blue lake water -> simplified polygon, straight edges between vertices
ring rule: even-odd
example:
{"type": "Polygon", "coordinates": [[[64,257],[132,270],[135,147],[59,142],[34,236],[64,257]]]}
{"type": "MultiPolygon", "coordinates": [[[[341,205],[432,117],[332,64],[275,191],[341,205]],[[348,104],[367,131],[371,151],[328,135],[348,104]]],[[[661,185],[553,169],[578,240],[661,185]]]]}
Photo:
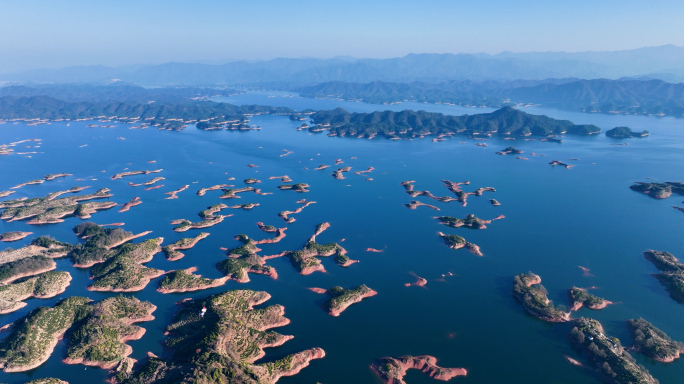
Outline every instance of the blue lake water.
{"type": "MultiPolygon", "coordinates": [[[[658,201],[628,189],[637,180],[684,181],[684,120],[635,116],[585,114],[534,107],[525,111],[598,126],[605,130],[622,125],[651,131],[649,138],[628,140],[629,146],[611,146],[617,142],[602,135],[591,137],[566,136],[563,144],[491,138],[486,149],[459,136],[446,141],[333,138],[294,129],[301,124],[282,116],[254,116],[250,122],[263,128],[256,132],[208,132],[189,127],[181,132],[130,130],[124,123],[112,128],[86,128],[90,121],[31,126],[21,123],[0,125],[0,144],[39,137],[43,141],[20,144],[14,150],[39,152],[28,157],[16,154],[0,157],[0,191],[49,173],[68,172],[75,176],[20,188],[9,198],[41,196],[78,185],[92,186],[84,194],[106,187],[115,195],[110,199],[121,204],[138,195],[144,203],[120,214],[116,208],[94,214],[91,220],[97,223],[126,222],[123,228],[131,232],[154,231],[147,238],[163,236],[165,244],[200,233],[200,229],[176,234],[168,222],[180,218],[199,220],[197,213],[211,204],[261,203],[251,211],[223,210],[234,215],[205,231],[212,233],[178,261],[168,262],[160,252],[147,266],[168,270],[195,266],[204,277],[220,277],[214,266],[226,256],[219,248],[240,245],[233,237],[243,232],[256,240],[273,236],[257,229],[256,222],[287,228],[287,237],[281,243],[260,245],[262,256],[301,248],[318,223],[330,221],[331,227],[318,238],[319,243],[339,242],[358,263],[343,269],[324,257],[326,272],[300,276],[285,257],[268,261],[278,272],[278,280],[254,274],[246,285],[231,281],[221,287],[192,293],[158,294],[156,279],[134,296],[157,304],[154,321],[139,324],[148,331],[142,339],[130,342],[135,359],[144,359],[148,351],[164,356],[160,341],[178,300],[242,288],[268,291],[273,297],[266,304],[284,304],[290,324],[275,331],[296,337],[280,347],[266,349],[266,362],[303,349],[322,347],[327,357],[317,360],[295,377],[282,378],[279,383],[380,383],[368,367],[375,357],[429,354],[436,357],[440,366],[466,368],[469,375],[452,380],[459,383],[599,383],[589,370],[568,364],[565,355],[582,360],[566,343],[567,325],[542,322],[527,314],[510,295],[513,275],[530,271],[538,273],[555,304],[567,304],[566,291],[573,286],[597,288],[591,292],[616,303],[600,311],[582,309],[572,316],[591,316],[601,321],[608,333],[631,345],[624,320],[643,317],[676,339],[684,341],[684,305],[674,302],[651,275],[657,270],[641,256],[644,249],[658,249],[684,258],[683,215],[669,205],[683,205],[684,195],[658,201]],[[320,307],[326,298],[305,288],[355,287],[361,283],[379,292],[336,317],[331,317],[320,307]],[[416,190],[428,190],[438,196],[452,195],[439,180],[470,181],[464,191],[493,186],[497,192],[469,197],[467,206],[407,196],[399,183],[414,179],[416,190]],[[220,190],[196,196],[197,189],[225,183],[241,187],[248,176],[263,180],[257,186],[273,195],[240,194],[241,199],[219,200],[220,190]],[[493,222],[484,230],[453,229],[438,224],[433,215],[464,217],[468,213],[487,220],[502,214],[507,218],[493,222]],[[481,247],[484,257],[446,247],[435,232],[458,234],[481,247]],[[278,190],[279,180],[267,177],[284,175],[311,185],[309,194],[278,190]],[[295,201],[304,198],[318,202],[295,214],[296,222],[286,225],[276,213],[300,207],[295,201]],[[164,168],[161,173],[111,180],[112,174],[128,170],[164,168]],[[127,184],[162,176],[162,188],[147,191],[127,184]],[[353,168],[342,181],[330,176],[337,158],[353,168]],[[524,150],[527,162],[494,153],[510,145],[524,150]],[[412,211],[402,205],[416,199],[440,207],[439,213],[424,206],[412,211]],[[164,193],[188,184],[190,188],[169,201],[164,193]],[[553,158],[576,165],[572,170],[548,165],[553,158]],[[429,280],[425,287],[403,286],[416,280],[414,274],[429,280]],[[376,169],[366,176],[352,173],[371,166],[376,169]],[[578,265],[591,269],[591,276],[584,276],[578,265]],[[493,197],[503,204],[496,208],[488,202],[493,197]],[[364,251],[368,247],[385,250],[379,254],[364,251]],[[320,164],[333,165],[326,170],[313,170],[320,164]],[[542,153],[545,157],[529,156],[529,152],[542,153]]],[[[276,92],[254,92],[221,99],[236,104],[257,104],[318,109],[345,108],[351,111],[418,109],[453,114],[486,112],[490,109],[411,103],[390,106],[292,97],[276,92]]],[[[40,377],[57,377],[73,383],[104,381],[105,370],[61,363],[66,347],[63,339],[46,364],[30,372],[0,375],[0,382],[17,383],[40,377]]],[[[80,294],[98,301],[112,294],[87,291],[89,271],[75,269],[67,259],[58,261],[58,269],[69,271],[74,279],[65,293],[49,300],[31,299],[23,309],[0,317],[0,325],[14,321],[38,306],[51,305],[63,298],[80,294]]],[[[25,221],[0,223],[0,232],[19,230],[35,232],[25,240],[1,246],[17,248],[47,233],[60,241],[79,242],[70,229],[82,220],[71,217],[61,224],[30,226],[25,221]]],[[[634,354],[661,383],[678,383],[684,375],[684,362],[656,363],[634,354]]],[[[414,371],[405,378],[411,384],[434,382],[427,376],[414,371]]]]}

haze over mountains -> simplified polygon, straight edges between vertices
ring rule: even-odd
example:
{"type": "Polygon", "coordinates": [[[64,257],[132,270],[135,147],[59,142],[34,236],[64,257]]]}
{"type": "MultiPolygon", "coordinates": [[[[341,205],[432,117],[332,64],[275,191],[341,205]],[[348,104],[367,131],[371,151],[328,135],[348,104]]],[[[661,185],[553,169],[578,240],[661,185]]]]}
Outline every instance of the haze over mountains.
{"type": "Polygon", "coordinates": [[[634,50],[572,53],[560,52],[501,53],[496,55],[480,54],[410,54],[403,57],[387,59],[357,59],[340,58],[324,59],[298,58],[292,59],[282,58],[258,62],[241,61],[218,65],[187,63],[168,63],[159,65],[118,67],[96,66],[86,66],[26,71],[0,75],[0,82],[109,82],[115,79],[137,84],[159,86],[201,86],[206,85],[257,86],[289,88],[333,81],[357,82],[362,83],[376,81],[399,82],[442,82],[452,80],[539,80],[551,78],[614,79],[626,77],[640,77],[660,79],[670,82],[684,81],[684,47],[666,45],[657,47],[647,47],[634,50]]]}

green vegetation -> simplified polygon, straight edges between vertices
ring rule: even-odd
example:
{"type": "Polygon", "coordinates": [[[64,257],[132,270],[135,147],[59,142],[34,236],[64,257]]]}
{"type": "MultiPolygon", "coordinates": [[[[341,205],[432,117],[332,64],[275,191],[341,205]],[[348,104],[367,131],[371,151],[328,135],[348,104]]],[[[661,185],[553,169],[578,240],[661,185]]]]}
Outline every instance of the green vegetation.
{"type": "Polygon", "coordinates": [[[245,185],[246,184],[260,183],[260,180],[253,178],[246,178],[244,181],[245,185]]]}
{"type": "Polygon", "coordinates": [[[684,353],[684,343],[674,341],[662,331],[643,319],[631,319],[626,322],[634,342],[634,349],[657,361],[664,362],[670,362],[679,357],[681,353],[684,353]]]}
{"type": "MultiPolygon", "coordinates": [[[[441,222],[439,223],[450,227],[457,228],[462,226],[473,229],[482,229],[486,228],[486,226],[482,219],[480,219],[471,214],[468,214],[465,219],[461,219],[449,216],[435,217],[441,222]]],[[[456,236],[461,239],[454,239],[455,244],[456,243],[466,242],[462,237],[456,236]]],[[[449,236],[455,236],[454,234],[449,236]]]]}
{"type": "Polygon", "coordinates": [[[142,103],[132,102],[92,102],[88,101],[72,102],[59,100],[51,97],[43,96],[20,97],[6,96],[0,98],[0,119],[32,119],[36,118],[53,120],[60,119],[74,120],[79,119],[91,119],[106,116],[113,121],[126,122],[135,122],[144,120],[152,126],[170,129],[179,129],[186,123],[193,123],[214,118],[230,120],[237,116],[249,114],[288,114],[293,112],[290,108],[250,105],[252,106],[237,106],[225,103],[218,103],[210,101],[195,101],[163,102],[148,103],[149,99],[142,103]]]}
{"type": "Polygon", "coordinates": [[[271,297],[265,292],[257,292],[249,290],[234,290],[200,299],[181,301],[181,308],[175,315],[172,323],[167,329],[169,336],[164,342],[171,351],[171,357],[166,361],[153,357],[122,381],[126,384],[179,383],[191,383],[206,384],[211,383],[258,384],[275,383],[283,373],[297,370],[306,366],[311,359],[322,357],[323,353],[320,349],[309,350],[286,356],[278,360],[262,364],[252,364],[255,360],[263,355],[263,345],[280,345],[289,338],[268,329],[286,324],[287,320],[282,316],[283,306],[275,305],[260,309],[252,308],[266,301],[271,297]],[[207,309],[203,315],[202,308],[207,309]]]}
{"type": "Polygon", "coordinates": [[[319,125],[308,128],[311,130],[329,126],[331,133],[340,136],[352,136],[381,134],[388,138],[404,137],[409,138],[420,137],[431,134],[435,135],[459,133],[468,134],[503,134],[524,135],[531,134],[541,136],[566,133],[585,134],[601,132],[598,127],[591,125],[578,126],[566,120],[558,120],[541,115],[531,115],[513,108],[506,107],[491,113],[457,116],[452,116],[429,112],[404,110],[400,112],[389,111],[368,113],[350,113],[340,108],[328,111],[319,111],[312,115],[313,121],[319,125]]]}
{"type": "Polygon", "coordinates": [[[183,238],[173,243],[162,248],[162,250],[168,260],[174,261],[181,258],[185,255],[177,250],[179,249],[188,249],[192,247],[199,241],[210,235],[206,232],[202,232],[193,238],[183,238]]]}
{"type": "Polygon", "coordinates": [[[58,271],[49,271],[36,276],[22,281],[18,283],[0,286],[0,314],[12,312],[21,308],[27,305],[22,301],[31,297],[40,298],[48,298],[53,297],[64,291],[71,281],[71,277],[68,272],[58,271]]]}
{"type": "Polygon", "coordinates": [[[223,283],[223,281],[204,278],[181,269],[169,273],[160,281],[158,290],[161,292],[177,292],[194,291],[214,287],[223,283]]]}
{"type": "Polygon", "coordinates": [[[573,346],[583,352],[606,383],[617,384],[655,384],[659,382],[642,366],[638,365],[634,359],[621,345],[619,340],[614,337],[609,337],[603,333],[603,328],[598,321],[587,318],[580,318],[575,321],[569,337],[573,346]]]}
{"type": "Polygon", "coordinates": [[[512,293],[515,298],[519,301],[527,312],[542,320],[553,322],[563,322],[569,320],[569,314],[554,306],[552,302],[547,297],[547,290],[542,286],[540,277],[530,272],[527,274],[520,274],[514,278],[514,285],[512,293]]]}
{"type": "Polygon", "coordinates": [[[34,217],[43,214],[43,219],[52,219],[61,217],[72,214],[77,214],[78,202],[96,199],[107,198],[112,196],[107,188],[103,188],[92,194],[58,198],[58,196],[68,193],[72,193],[71,190],[55,192],[41,198],[35,198],[23,200],[19,199],[7,201],[0,203],[0,209],[4,209],[0,215],[0,219],[15,221],[34,217]]]}
{"type": "Polygon", "coordinates": [[[151,279],[162,275],[163,271],[152,268],[144,267],[139,260],[132,255],[125,253],[121,253],[109,259],[103,263],[97,265],[92,268],[92,276],[95,282],[87,289],[99,291],[107,291],[122,292],[139,291],[145,288],[151,279]]]}
{"type": "Polygon", "coordinates": [[[16,322],[11,334],[0,342],[0,367],[7,372],[24,371],[39,366],[48,359],[58,340],[73,323],[84,318],[89,312],[87,304],[90,300],[82,297],[71,297],[61,301],[52,308],[46,307],[38,307],[23,318],[16,322]]]}
{"type": "Polygon", "coordinates": [[[654,198],[662,199],[670,197],[672,193],[672,185],[665,183],[653,183],[641,182],[637,182],[629,188],[632,190],[646,194],[654,198]]]}
{"type": "Polygon", "coordinates": [[[51,259],[41,255],[36,256],[32,256],[5,263],[0,265],[0,283],[7,284],[19,278],[34,275],[51,270],[56,268],[56,263],[51,259]]]}
{"type": "Polygon", "coordinates": [[[587,306],[589,308],[596,309],[603,308],[608,302],[604,299],[591,294],[585,289],[574,287],[568,291],[570,301],[570,305],[573,310],[576,310],[583,306],[587,306]]]}
{"type": "Polygon", "coordinates": [[[26,383],[27,384],[68,384],[68,383],[59,379],[53,378],[40,378],[42,379],[38,379],[32,380],[26,383]]]}
{"type": "Polygon", "coordinates": [[[456,235],[443,235],[445,234],[441,235],[441,236],[447,246],[448,246],[455,249],[465,246],[466,242],[466,241],[463,237],[456,235]]]}
{"type": "Polygon", "coordinates": [[[328,310],[330,314],[336,316],[352,304],[360,302],[363,298],[371,296],[377,293],[364,284],[352,289],[347,289],[337,286],[329,289],[327,293],[332,297],[324,303],[324,307],[328,310]]]}
{"type": "Polygon", "coordinates": [[[73,328],[69,335],[66,357],[67,360],[75,363],[98,364],[104,367],[111,368],[124,357],[131,353],[132,349],[123,342],[124,340],[137,339],[141,337],[144,332],[143,328],[131,324],[133,323],[153,320],[151,314],[156,308],[153,304],[122,296],[107,298],[91,306],[89,315],[75,323],[73,328]]]}
{"type": "Polygon", "coordinates": [[[664,252],[652,250],[644,252],[644,257],[662,272],[654,275],[666,289],[672,298],[679,302],[684,302],[684,264],[680,263],[678,259],[668,252],[664,252]]]}
{"type": "Polygon", "coordinates": [[[644,137],[649,135],[649,131],[645,130],[641,132],[636,132],[632,131],[629,127],[625,127],[621,126],[622,127],[616,127],[607,131],[606,134],[607,137],[615,138],[619,138],[619,139],[623,138],[638,137],[644,137]]]}
{"type": "Polygon", "coordinates": [[[287,184],[279,185],[278,188],[282,190],[293,190],[297,192],[309,192],[308,187],[309,189],[310,185],[306,183],[298,183],[294,184],[287,184]]]}
{"type": "Polygon", "coordinates": [[[59,338],[69,330],[68,339],[67,359],[75,363],[98,363],[110,367],[124,356],[129,354],[131,349],[123,344],[122,339],[139,338],[143,329],[129,325],[134,322],[151,320],[149,315],[156,307],[149,303],[126,297],[114,297],[105,299],[93,305],[88,298],[80,297],[72,297],[61,301],[52,308],[40,307],[14,323],[11,334],[0,342],[0,366],[10,372],[27,370],[39,366],[48,359],[59,338]]]}
{"type": "Polygon", "coordinates": [[[95,264],[100,263],[119,255],[129,255],[138,261],[149,261],[153,255],[162,249],[158,246],[161,242],[161,238],[155,239],[150,239],[140,243],[135,244],[129,243],[124,243],[114,248],[111,247],[125,240],[133,237],[133,234],[120,228],[104,228],[92,223],[86,222],[76,226],[73,230],[79,237],[87,238],[85,243],[77,246],[68,254],[74,264],[81,267],[88,267],[95,264]]]}
{"type": "Polygon", "coordinates": [[[228,258],[219,262],[216,266],[219,271],[229,278],[238,282],[249,282],[248,273],[266,274],[273,277],[277,276],[275,271],[272,267],[265,265],[264,260],[256,254],[260,249],[256,248],[255,241],[243,234],[239,234],[234,238],[244,244],[227,252],[228,258]]]}

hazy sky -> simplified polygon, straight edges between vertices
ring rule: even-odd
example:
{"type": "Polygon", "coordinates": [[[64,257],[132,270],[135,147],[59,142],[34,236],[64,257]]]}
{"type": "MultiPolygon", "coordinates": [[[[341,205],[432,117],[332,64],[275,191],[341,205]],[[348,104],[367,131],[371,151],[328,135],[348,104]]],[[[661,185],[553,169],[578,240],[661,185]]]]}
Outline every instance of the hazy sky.
{"type": "Polygon", "coordinates": [[[639,1],[627,0],[543,0],[431,0],[415,1],[347,0],[343,1],[269,0],[232,1],[228,0],[161,1],[97,0],[80,1],[68,0],[24,0],[10,1],[0,0],[0,72],[26,69],[90,64],[119,65],[142,63],[156,64],[170,61],[201,62],[264,59],[279,57],[331,57],[340,55],[374,58],[396,57],[411,53],[449,53],[614,50],[669,44],[684,46],[684,2],[664,0],[639,1]]]}

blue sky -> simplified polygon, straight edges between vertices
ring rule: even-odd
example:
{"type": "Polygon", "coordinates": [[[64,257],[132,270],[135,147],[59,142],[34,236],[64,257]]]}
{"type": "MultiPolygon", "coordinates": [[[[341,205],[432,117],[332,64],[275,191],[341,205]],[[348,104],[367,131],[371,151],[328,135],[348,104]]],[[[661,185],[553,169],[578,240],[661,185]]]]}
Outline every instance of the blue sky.
{"type": "Polygon", "coordinates": [[[462,0],[386,1],[377,0],[317,1],[293,0],[210,1],[104,0],[75,1],[29,0],[10,1],[0,0],[0,71],[96,64],[119,66],[140,63],[152,64],[173,61],[198,62],[221,62],[243,59],[249,60],[282,57],[331,57],[340,55],[379,58],[403,56],[409,53],[494,53],[498,52],[616,50],[668,44],[684,46],[684,2],[664,0],[642,1],[610,1],[462,0]]]}

